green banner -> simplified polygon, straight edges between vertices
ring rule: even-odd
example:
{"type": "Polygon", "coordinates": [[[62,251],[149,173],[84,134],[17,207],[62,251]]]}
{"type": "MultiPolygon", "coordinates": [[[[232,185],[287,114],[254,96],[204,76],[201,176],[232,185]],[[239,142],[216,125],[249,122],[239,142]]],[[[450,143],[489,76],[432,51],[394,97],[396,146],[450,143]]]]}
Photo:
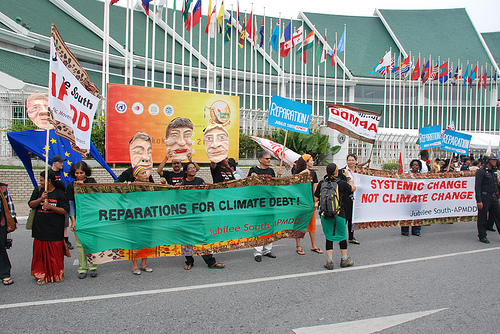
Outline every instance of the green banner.
{"type": "Polygon", "coordinates": [[[313,203],[310,183],[299,177],[262,180],[255,177],[222,185],[211,185],[199,187],[177,187],[142,184],[87,185],[75,186],[75,196],[77,217],[76,226],[79,239],[89,254],[115,249],[137,250],[164,245],[212,245],[258,238],[265,239],[286,231],[305,232],[313,212],[313,203]]]}

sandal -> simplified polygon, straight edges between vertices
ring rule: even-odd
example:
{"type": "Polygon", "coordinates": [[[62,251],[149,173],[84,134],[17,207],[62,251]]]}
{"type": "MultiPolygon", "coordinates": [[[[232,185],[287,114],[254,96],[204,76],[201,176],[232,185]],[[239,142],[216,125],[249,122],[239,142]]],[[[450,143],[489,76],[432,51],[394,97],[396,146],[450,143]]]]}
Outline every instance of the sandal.
{"type": "Polygon", "coordinates": [[[301,247],[302,246],[297,246],[296,253],[297,251],[297,254],[301,255],[305,255],[305,253],[301,247]]]}
{"type": "Polygon", "coordinates": [[[7,277],[9,278],[3,278],[2,281],[3,285],[10,285],[14,283],[14,281],[10,278],[12,277],[7,277]]]}
{"type": "Polygon", "coordinates": [[[310,250],[314,252],[315,252],[319,254],[323,254],[323,251],[317,247],[313,249],[310,250]]]}
{"type": "Polygon", "coordinates": [[[359,246],[360,242],[355,239],[351,239],[347,242],[354,244],[358,244],[359,246]]]}
{"type": "Polygon", "coordinates": [[[141,267],[140,270],[147,272],[153,272],[153,269],[147,266],[145,267],[141,267]]]}
{"type": "Polygon", "coordinates": [[[141,270],[138,268],[134,269],[132,269],[132,273],[135,275],[141,275],[141,270]]]}
{"type": "Polygon", "coordinates": [[[193,264],[186,264],[184,267],[185,270],[190,270],[192,268],[193,264]]]}
{"type": "Polygon", "coordinates": [[[211,269],[221,269],[225,267],[225,264],[223,263],[216,262],[212,265],[208,267],[211,269]]]}
{"type": "Polygon", "coordinates": [[[37,279],[37,283],[38,285],[42,285],[46,284],[46,283],[45,279],[37,279]]]}

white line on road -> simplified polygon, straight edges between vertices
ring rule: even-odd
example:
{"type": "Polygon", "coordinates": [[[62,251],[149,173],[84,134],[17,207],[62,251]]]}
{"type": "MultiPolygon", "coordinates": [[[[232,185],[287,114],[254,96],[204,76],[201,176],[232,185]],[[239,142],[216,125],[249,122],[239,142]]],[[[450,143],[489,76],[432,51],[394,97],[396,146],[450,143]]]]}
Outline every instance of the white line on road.
{"type": "Polygon", "coordinates": [[[407,322],[442,311],[449,308],[442,308],[433,310],[401,314],[383,317],[373,318],[347,322],[334,324],[308,327],[303,327],[298,329],[294,329],[293,332],[297,334],[324,334],[339,333],[362,334],[374,333],[407,322]]]}
{"type": "Polygon", "coordinates": [[[170,288],[151,290],[139,291],[93,296],[78,297],[61,299],[33,301],[0,305],[0,309],[8,309],[13,308],[46,305],[65,303],[100,300],[158,294],[184,291],[204,289],[218,287],[233,286],[237,285],[250,284],[288,279],[330,274],[335,274],[350,271],[362,270],[382,267],[424,261],[440,259],[457,256],[467,255],[500,250],[500,247],[494,247],[492,248],[482,249],[453,253],[424,257],[367,265],[354,267],[342,268],[331,271],[320,271],[292,274],[269,277],[251,279],[235,281],[205,284],[170,288]]]}

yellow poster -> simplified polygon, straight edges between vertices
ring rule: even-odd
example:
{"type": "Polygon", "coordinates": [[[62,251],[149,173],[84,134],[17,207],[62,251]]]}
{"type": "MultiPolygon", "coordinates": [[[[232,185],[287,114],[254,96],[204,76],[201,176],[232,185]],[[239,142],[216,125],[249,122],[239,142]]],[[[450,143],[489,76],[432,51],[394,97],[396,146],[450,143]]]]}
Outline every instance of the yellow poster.
{"type": "Polygon", "coordinates": [[[190,152],[194,162],[207,163],[224,155],[227,149],[227,156],[238,160],[239,152],[239,97],[204,93],[181,91],[167,89],[116,84],[107,84],[106,140],[106,162],[111,163],[130,163],[129,142],[137,132],[146,132],[151,138],[153,162],[158,163],[164,159],[168,151],[171,157],[186,161],[190,152]]]}

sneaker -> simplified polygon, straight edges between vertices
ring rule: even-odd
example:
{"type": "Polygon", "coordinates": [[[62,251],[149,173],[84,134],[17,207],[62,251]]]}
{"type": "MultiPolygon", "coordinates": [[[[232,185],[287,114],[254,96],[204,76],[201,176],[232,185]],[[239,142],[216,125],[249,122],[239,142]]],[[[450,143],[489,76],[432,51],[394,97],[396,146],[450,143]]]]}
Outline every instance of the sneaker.
{"type": "Polygon", "coordinates": [[[353,265],[354,261],[347,257],[348,258],[342,258],[341,261],[340,266],[343,267],[348,267],[353,265]]]}
{"type": "Polygon", "coordinates": [[[334,269],[334,265],[333,261],[330,260],[326,262],[324,266],[326,268],[329,270],[333,270],[334,269]]]}
{"type": "Polygon", "coordinates": [[[66,242],[68,249],[74,249],[74,247],[69,240],[67,241],[66,242]]]}

